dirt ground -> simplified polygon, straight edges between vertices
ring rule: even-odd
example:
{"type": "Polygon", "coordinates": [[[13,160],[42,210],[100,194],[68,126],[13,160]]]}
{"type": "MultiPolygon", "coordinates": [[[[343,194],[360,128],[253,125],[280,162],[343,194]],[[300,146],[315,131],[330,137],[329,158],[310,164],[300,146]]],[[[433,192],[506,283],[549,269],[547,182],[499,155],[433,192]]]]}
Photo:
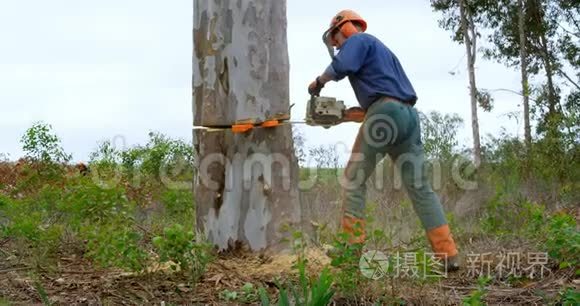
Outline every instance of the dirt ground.
{"type": "MultiPolygon", "coordinates": [[[[70,257],[62,257],[54,269],[25,266],[6,251],[6,242],[0,242],[1,253],[0,268],[0,305],[43,305],[43,295],[54,305],[204,305],[245,304],[241,301],[225,301],[221,293],[227,290],[233,291],[238,290],[248,283],[252,283],[256,287],[263,286],[272,296],[277,296],[276,281],[296,277],[292,266],[296,257],[290,255],[272,257],[240,253],[220,256],[209,266],[207,271],[195,286],[190,285],[187,279],[165,269],[156,269],[152,272],[142,275],[118,271],[97,269],[90,263],[80,258],[70,257]]],[[[468,269],[462,269],[437,282],[419,285],[401,280],[383,280],[371,281],[359,292],[368,299],[358,298],[346,299],[337,294],[333,303],[337,305],[373,305],[376,297],[371,298],[374,286],[384,285],[389,295],[396,296],[399,303],[410,305],[461,305],[464,298],[477,288],[477,279],[469,275],[468,269]]],[[[545,305],[545,298],[555,297],[564,288],[572,286],[580,290],[580,281],[574,274],[574,269],[557,271],[540,280],[514,283],[492,282],[483,300],[490,305],[545,305]]],[[[307,253],[309,273],[317,274],[323,266],[328,264],[330,260],[321,249],[309,249],[307,253]]],[[[248,304],[258,304],[260,299],[256,298],[248,304]]]]}

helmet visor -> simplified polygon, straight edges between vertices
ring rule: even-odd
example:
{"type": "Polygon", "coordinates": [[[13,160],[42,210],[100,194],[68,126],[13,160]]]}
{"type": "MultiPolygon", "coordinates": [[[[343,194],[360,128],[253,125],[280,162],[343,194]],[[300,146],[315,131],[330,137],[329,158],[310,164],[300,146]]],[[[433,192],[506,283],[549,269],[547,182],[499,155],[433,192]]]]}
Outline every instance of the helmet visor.
{"type": "Polygon", "coordinates": [[[327,48],[328,51],[331,58],[333,58],[335,54],[335,52],[334,48],[335,44],[333,36],[335,35],[338,30],[338,29],[334,27],[324,32],[322,38],[323,42],[327,48]]]}

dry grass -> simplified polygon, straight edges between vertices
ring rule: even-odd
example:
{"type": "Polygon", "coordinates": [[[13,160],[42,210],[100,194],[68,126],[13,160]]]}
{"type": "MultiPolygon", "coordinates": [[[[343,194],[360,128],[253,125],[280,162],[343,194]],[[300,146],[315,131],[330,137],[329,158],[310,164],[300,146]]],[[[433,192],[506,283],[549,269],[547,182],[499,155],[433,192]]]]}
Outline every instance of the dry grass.
{"type": "MultiPolygon", "coordinates": [[[[296,257],[290,254],[271,256],[238,252],[221,255],[211,264],[199,282],[193,284],[184,276],[165,269],[155,269],[146,274],[126,273],[122,271],[99,269],[80,255],[62,254],[54,267],[32,266],[17,253],[13,240],[0,241],[0,298],[18,305],[41,304],[39,289],[43,288],[51,301],[57,305],[96,305],[111,304],[115,305],[172,304],[198,304],[221,305],[226,302],[219,295],[225,290],[238,290],[247,283],[264,287],[273,296],[277,296],[276,280],[296,279],[296,271],[293,267],[296,257]]],[[[465,265],[463,270],[438,281],[428,282],[398,278],[363,281],[355,296],[347,297],[337,293],[334,305],[370,305],[377,301],[383,304],[396,304],[403,301],[410,305],[458,305],[477,288],[477,277],[470,274],[465,265]]],[[[511,280],[507,278],[496,278],[488,286],[482,301],[490,305],[522,305],[545,304],[555,300],[562,289],[570,287],[579,289],[578,277],[574,275],[574,269],[556,270],[554,263],[549,262],[553,273],[542,279],[511,280]]],[[[340,213],[340,187],[332,181],[323,181],[302,194],[302,198],[306,205],[311,223],[317,231],[313,248],[307,249],[308,273],[313,276],[318,275],[324,266],[329,265],[330,260],[319,247],[335,233],[340,213]]],[[[369,202],[375,205],[373,226],[389,233],[393,238],[389,243],[405,250],[405,242],[417,237],[421,230],[418,221],[403,191],[390,188],[379,189],[369,188],[369,202]]],[[[475,227],[468,226],[467,219],[459,219],[457,235],[460,250],[464,255],[472,253],[537,252],[537,246],[527,240],[514,238],[503,240],[482,232],[475,227]]],[[[13,164],[0,163],[0,180],[4,187],[14,185],[18,178],[13,164]]],[[[449,188],[440,191],[445,206],[452,211],[459,197],[469,202],[465,193],[449,188]]],[[[143,203],[152,203],[151,194],[155,192],[140,189],[130,189],[131,197],[143,203]]]]}
{"type": "MultiPolygon", "coordinates": [[[[100,305],[104,304],[135,305],[167,303],[178,304],[198,303],[212,305],[221,305],[225,303],[219,296],[225,290],[238,290],[247,283],[262,286],[273,296],[277,295],[276,281],[296,278],[296,273],[292,266],[296,258],[291,255],[272,256],[238,253],[221,256],[211,264],[201,280],[195,285],[191,285],[186,278],[167,270],[161,270],[142,275],[113,270],[99,270],[90,263],[79,257],[62,257],[55,270],[17,265],[12,267],[0,266],[0,297],[21,305],[37,304],[41,302],[37,284],[41,284],[51,301],[57,305],[100,305]]],[[[339,305],[370,305],[379,299],[384,303],[405,302],[410,305],[461,305],[464,298],[476,289],[476,279],[464,270],[437,281],[424,283],[409,279],[393,279],[367,280],[356,296],[347,298],[337,295],[334,304],[339,305]]],[[[487,305],[535,305],[546,304],[547,300],[554,299],[563,288],[573,286],[578,290],[578,282],[574,283],[574,269],[558,271],[541,280],[530,280],[515,284],[503,281],[495,280],[489,285],[483,299],[487,305]]],[[[320,249],[310,249],[306,252],[308,260],[309,273],[314,277],[330,260],[320,249]]],[[[5,250],[8,245],[4,243],[1,247],[5,250]]]]}

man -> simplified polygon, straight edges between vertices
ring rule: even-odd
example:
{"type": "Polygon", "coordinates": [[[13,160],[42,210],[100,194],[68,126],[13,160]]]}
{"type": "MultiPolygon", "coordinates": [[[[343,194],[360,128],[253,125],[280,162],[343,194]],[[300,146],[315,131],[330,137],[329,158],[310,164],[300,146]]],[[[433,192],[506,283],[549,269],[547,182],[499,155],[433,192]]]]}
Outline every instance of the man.
{"type": "Polygon", "coordinates": [[[365,243],[364,214],[366,196],[366,182],[373,172],[377,164],[388,154],[400,171],[403,185],[424,228],[432,249],[436,256],[446,260],[446,267],[449,272],[459,269],[457,257],[458,252],[438,196],[432,190],[423,167],[424,159],[419,117],[414,106],[417,100],[417,96],[398,59],[382,42],[372,35],[366,33],[367,22],[356,13],[350,10],[340,11],[332,20],[330,27],[324,34],[324,40],[333,54],[333,46],[339,50],[323,74],[310,84],[308,90],[310,94],[318,96],[325,83],[332,81],[340,81],[347,76],[360,105],[366,113],[353,146],[353,150],[345,171],[345,177],[347,184],[341,224],[343,231],[349,235],[351,243],[365,243]]]}

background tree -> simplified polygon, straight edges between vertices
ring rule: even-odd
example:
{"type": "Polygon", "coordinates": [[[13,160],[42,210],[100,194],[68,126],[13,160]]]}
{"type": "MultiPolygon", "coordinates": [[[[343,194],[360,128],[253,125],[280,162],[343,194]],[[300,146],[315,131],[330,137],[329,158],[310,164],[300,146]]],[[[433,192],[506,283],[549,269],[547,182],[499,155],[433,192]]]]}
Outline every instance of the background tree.
{"type": "Polygon", "coordinates": [[[295,152],[298,162],[300,166],[304,166],[307,159],[306,144],[306,140],[304,134],[300,129],[293,125],[292,129],[293,139],[295,152]]]}
{"type": "MultiPolygon", "coordinates": [[[[580,89],[577,83],[566,71],[566,65],[576,71],[578,67],[578,40],[579,36],[578,25],[578,8],[569,1],[554,1],[520,0],[516,3],[508,0],[490,1],[486,7],[485,21],[486,27],[492,30],[489,40],[490,44],[484,53],[486,58],[493,59],[508,66],[519,66],[522,74],[522,94],[524,98],[524,122],[528,122],[525,126],[527,142],[531,142],[531,130],[529,122],[526,117],[530,116],[526,108],[529,103],[528,98],[532,93],[529,77],[542,77],[542,84],[536,88],[535,111],[538,115],[538,133],[546,132],[552,126],[552,133],[558,130],[557,122],[561,120],[562,110],[560,103],[563,83],[558,82],[557,77],[562,77],[576,90],[580,89]]],[[[529,111],[533,110],[528,106],[529,111]]]]}
{"type": "Polygon", "coordinates": [[[462,118],[457,114],[442,114],[436,111],[433,111],[426,114],[424,113],[420,113],[423,142],[426,156],[430,159],[440,159],[444,161],[450,159],[456,151],[457,147],[459,143],[457,139],[457,133],[459,129],[464,123],[462,118]]]}
{"type": "Polygon", "coordinates": [[[61,139],[54,133],[51,125],[41,122],[36,122],[28,129],[26,131],[25,135],[22,136],[21,141],[23,150],[27,158],[35,162],[49,164],[60,164],[69,162],[72,158],[72,155],[66,153],[61,145],[61,139]]]}
{"type": "Polygon", "coordinates": [[[309,156],[314,159],[317,169],[332,169],[334,174],[336,174],[338,170],[339,164],[339,155],[335,145],[319,145],[309,148],[309,156]]]}
{"type": "Polygon", "coordinates": [[[473,143],[473,156],[475,165],[479,166],[481,159],[481,149],[478,116],[478,104],[486,111],[491,110],[491,96],[486,92],[479,92],[476,85],[475,68],[475,64],[477,57],[477,44],[480,34],[478,31],[478,26],[483,23],[482,18],[486,3],[485,0],[474,1],[460,0],[431,0],[431,5],[434,10],[442,14],[439,24],[441,28],[452,32],[452,39],[457,42],[466,46],[467,66],[469,77],[469,84],[471,108],[471,120],[473,143]]]}
{"type": "Polygon", "coordinates": [[[477,50],[477,35],[475,29],[475,25],[472,11],[467,6],[466,0],[460,0],[459,5],[461,25],[460,27],[462,31],[467,57],[467,66],[469,73],[469,77],[471,105],[472,128],[474,147],[474,161],[476,165],[479,165],[481,160],[481,150],[477,109],[477,92],[474,67],[475,65],[477,50]]]}
{"type": "Polygon", "coordinates": [[[520,0],[516,2],[507,0],[490,1],[486,3],[483,15],[484,26],[490,30],[488,38],[489,44],[484,52],[484,56],[510,67],[519,66],[522,77],[522,94],[524,98],[524,115],[526,147],[526,161],[534,160],[529,165],[558,172],[552,175],[559,178],[567,177],[567,166],[578,146],[578,138],[574,126],[578,124],[578,105],[577,101],[578,81],[579,54],[578,50],[580,33],[578,25],[580,13],[578,6],[567,0],[542,1],[534,0],[520,0]],[[532,139],[531,120],[537,123],[535,139],[532,139]],[[576,71],[576,76],[570,77],[569,70],[576,71]],[[569,95],[564,99],[562,98],[567,90],[569,95]],[[530,106],[528,100],[535,102],[530,106]]]}
{"type": "Polygon", "coordinates": [[[526,30],[525,23],[525,15],[526,17],[524,0],[518,0],[518,23],[520,60],[520,64],[523,104],[524,130],[525,140],[528,151],[530,150],[532,140],[531,135],[530,115],[529,106],[529,84],[527,68],[526,30]]]}
{"type": "MultiPolygon", "coordinates": [[[[246,246],[253,250],[283,250],[284,227],[299,226],[301,214],[298,187],[298,166],[294,152],[291,128],[286,125],[270,129],[256,129],[244,134],[233,134],[229,132],[206,132],[198,130],[194,133],[197,175],[195,186],[197,225],[221,251],[237,246],[246,246]]],[[[194,124],[207,126],[216,125],[228,125],[249,119],[263,121],[279,114],[289,114],[289,63],[286,30],[286,1],[254,0],[240,1],[201,0],[194,1],[193,108],[194,124]]]]}

